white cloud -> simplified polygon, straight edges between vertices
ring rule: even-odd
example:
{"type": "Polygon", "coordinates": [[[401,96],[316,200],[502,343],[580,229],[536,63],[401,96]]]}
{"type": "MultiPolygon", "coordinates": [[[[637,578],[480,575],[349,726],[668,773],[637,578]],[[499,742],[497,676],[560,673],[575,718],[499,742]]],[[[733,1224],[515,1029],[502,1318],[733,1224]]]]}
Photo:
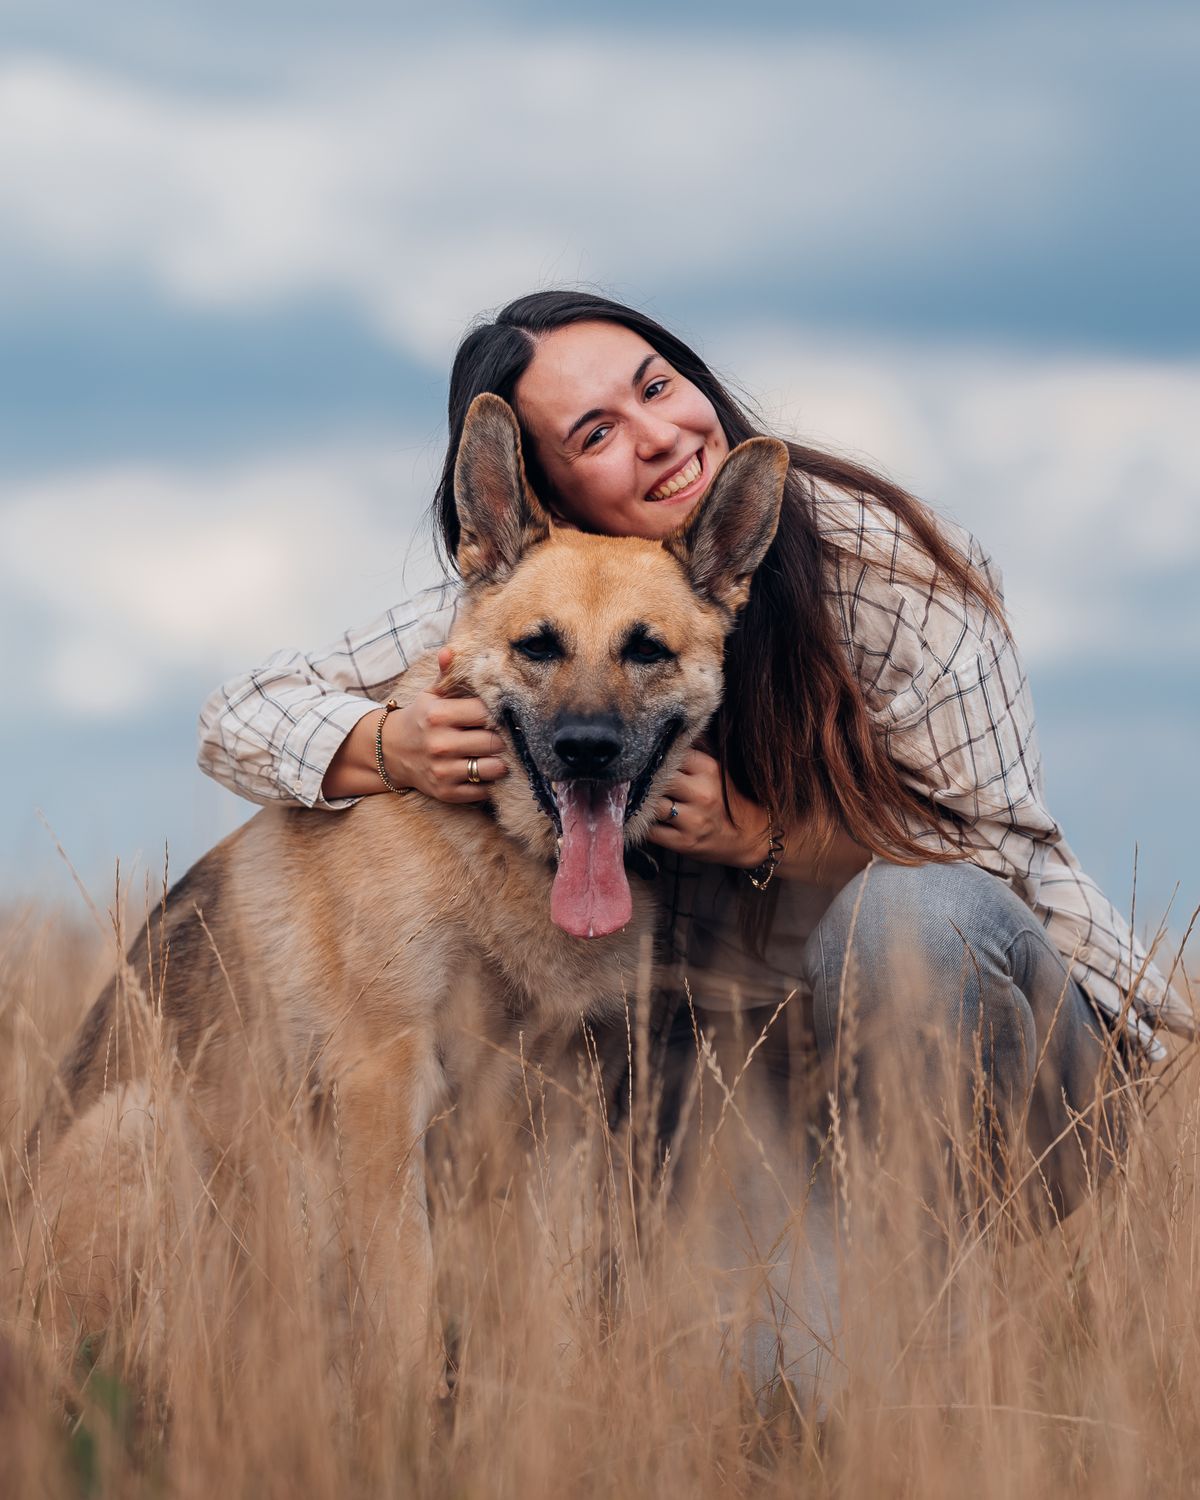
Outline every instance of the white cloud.
{"type": "Polygon", "coordinates": [[[197,471],[128,467],[47,477],[0,492],[0,591],[9,613],[22,619],[25,649],[6,661],[7,690],[44,707],[69,701],[78,711],[104,717],[142,707],[182,670],[209,674],[213,681],[287,643],[309,648],[431,581],[436,572],[418,523],[431,487],[430,454],[419,449],[296,452],[233,468],[197,471]]]}
{"type": "Polygon", "coordinates": [[[1003,90],[979,90],[948,53],[852,40],[687,41],[477,32],[466,42],[423,41],[310,63],[271,93],[191,92],[39,55],[10,58],[0,69],[0,265],[7,256],[145,278],[186,305],[250,306],[298,294],[344,295],[398,343],[440,363],[469,316],[529,285],[593,278],[637,287],[771,265],[801,276],[833,265],[922,262],[950,233],[984,235],[995,248],[1048,230],[1062,210],[1057,186],[1083,150],[1085,131],[1076,103],[1043,85],[1009,76],[1003,90]],[[977,192],[981,160],[1009,185],[1002,195],[977,192]]]}
{"type": "Polygon", "coordinates": [[[732,334],[721,358],[749,390],[761,393],[764,416],[790,435],[855,456],[885,471],[975,532],[1002,566],[1010,605],[1027,655],[1047,661],[1074,655],[1191,659],[1200,654],[1200,448],[1194,438],[1195,414],[1200,408],[1200,364],[943,351],[888,344],[845,344],[795,329],[732,334]]]}

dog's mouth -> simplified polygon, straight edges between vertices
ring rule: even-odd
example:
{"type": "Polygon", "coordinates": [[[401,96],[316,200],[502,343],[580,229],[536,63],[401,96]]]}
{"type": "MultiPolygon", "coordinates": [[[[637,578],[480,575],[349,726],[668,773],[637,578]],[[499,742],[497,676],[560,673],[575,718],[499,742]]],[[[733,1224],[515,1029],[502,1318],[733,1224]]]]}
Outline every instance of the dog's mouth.
{"type": "Polygon", "coordinates": [[[632,900],[624,865],[625,826],[642,809],[655,776],[684,726],[682,718],[671,719],[636,778],[627,781],[577,779],[550,781],[539,768],[516,716],[506,709],[502,717],[527,775],[534,799],[553,824],[558,835],[558,866],[551,898],[551,919],[570,935],[589,938],[608,935],[626,925],[632,916],[632,900]]]}

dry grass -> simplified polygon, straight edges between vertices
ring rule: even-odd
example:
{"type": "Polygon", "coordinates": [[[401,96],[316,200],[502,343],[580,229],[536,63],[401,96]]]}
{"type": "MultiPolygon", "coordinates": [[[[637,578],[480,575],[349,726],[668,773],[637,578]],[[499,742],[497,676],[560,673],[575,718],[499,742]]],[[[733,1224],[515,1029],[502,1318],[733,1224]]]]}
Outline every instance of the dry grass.
{"type": "MultiPolygon", "coordinates": [[[[37,1245],[51,1240],[59,1207],[39,1199],[32,1223],[16,1204],[23,1173],[19,1147],[64,1043],[113,962],[112,947],[57,916],[28,911],[0,928],[0,1272],[0,1493],[63,1495],[370,1495],[459,1496],[791,1494],[973,1496],[1182,1494],[1200,1463],[1200,1254],[1196,1165],[1200,1112],[1191,1064],[1173,1065],[1120,1163],[1088,1206],[1060,1228],[1030,1237],[1003,1185],[990,1184],[990,1213],[966,1225],[947,1210],[938,1233],[892,1142],[861,1140],[851,1111],[822,1138],[774,1139],[757,1091],[758,1037],[735,1030],[702,1042],[701,1084],[684,1095],[682,1127],[665,1170],[652,1144],[653,1069],[636,1070],[631,1129],[608,1132],[601,1083],[585,1052],[554,1079],[528,1069],[513,1132],[453,1141],[453,1119],[431,1172],[440,1296],[454,1392],[434,1400],[411,1390],[364,1314],[343,1245],[336,1155],[295,1100],[265,1086],[231,1157],[198,1170],[191,1123],[171,1103],[171,1059],[163,1054],[148,1083],[114,1098],[97,1128],[86,1181],[103,1206],[102,1256],[55,1263],[39,1284],[37,1245]],[[836,1220],[842,1325],[823,1359],[833,1376],[826,1420],[745,1365],[754,1319],[815,1319],[802,1257],[792,1247],[809,1213],[836,1220]],[[762,1266],[773,1265],[775,1296],[764,1300],[762,1266]]],[[[649,1045],[635,1005],[627,1045],[636,1059],[649,1045]]],[[[965,1155],[953,1165],[968,1179],[979,1165],[965,1155]]]]}

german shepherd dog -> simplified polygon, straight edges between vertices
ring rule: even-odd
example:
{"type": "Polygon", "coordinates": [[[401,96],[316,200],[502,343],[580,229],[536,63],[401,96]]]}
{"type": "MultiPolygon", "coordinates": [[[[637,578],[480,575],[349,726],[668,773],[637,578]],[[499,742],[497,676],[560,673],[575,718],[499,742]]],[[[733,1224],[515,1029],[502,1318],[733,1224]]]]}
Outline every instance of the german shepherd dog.
{"type": "MultiPolygon", "coordinates": [[[[64,1194],[88,1180],[88,1122],[118,1088],[147,1076],[146,1029],[123,1024],[129,994],[154,1009],[173,1064],[170,1097],[196,1122],[202,1154],[228,1153],[246,1108],[254,1069],[296,1084],[315,1105],[333,1096],[355,1273],[376,1319],[416,1352],[425,1347],[433,1291],[423,1163],[427,1126],[452,1100],[515,1090],[518,1035],[525,1055],[586,1016],[619,1010],[654,926],[648,883],[632,894],[624,854],[647,834],[657,794],[720,701],[724,643],[776,528],[788,456],[782,443],[754,438],[732,452],[683,529],[662,541],[595,536],[553,526],[526,482],[517,422],[502,399],[482,394],[468,413],[455,475],[464,591],[447,691],[481,697],[518,773],[497,782],[489,805],[452,806],[417,795],[367,797],[342,816],[267,808],[204,856],[171,891],[83,1022],[28,1145],[30,1170],[43,1196],[43,1250],[59,1267],[70,1263],[72,1235],[95,1219],[73,1211],[64,1194]],[[253,1069],[247,1066],[247,1037],[257,1038],[253,1069]]],[[[438,679],[436,659],[424,658],[394,685],[403,702],[438,679]]]]}

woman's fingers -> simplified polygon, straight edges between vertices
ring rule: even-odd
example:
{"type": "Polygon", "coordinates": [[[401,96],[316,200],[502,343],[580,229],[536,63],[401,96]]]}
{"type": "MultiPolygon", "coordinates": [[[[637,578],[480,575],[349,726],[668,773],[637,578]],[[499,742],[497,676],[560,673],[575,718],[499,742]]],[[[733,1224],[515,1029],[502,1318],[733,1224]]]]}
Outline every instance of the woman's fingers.
{"type": "Polygon", "coordinates": [[[654,807],[654,817],[656,822],[666,824],[678,823],[681,813],[681,806],[677,799],[668,794],[657,801],[654,807]]]}
{"type": "Polygon", "coordinates": [[[433,733],[430,738],[430,752],[437,756],[458,761],[471,757],[502,756],[506,748],[505,742],[494,732],[486,729],[470,730],[453,730],[447,729],[433,733]]]}
{"type": "Polygon", "coordinates": [[[461,764],[461,779],[468,784],[477,784],[496,781],[508,773],[508,767],[505,761],[495,756],[484,756],[482,757],[470,757],[461,764]]]}
{"type": "Polygon", "coordinates": [[[494,757],[478,758],[477,766],[478,782],[467,780],[471,766],[470,761],[460,761],[455,769],[457,780],[446,787],[441,800],[465,803],[484,801],[489,797],[494,783],[508,773],[508,767],[505,762],[494,757]]]}
{"type": "Polygon", "coordinates": [[[505,761],[495,756],[464,757],[459,754],[452,757],[438,757],[433,763],[433,775],[441,798],[454,794],[453,800],[479,800],[475,795],[465,798],[457,795],[464,790],[474,794],[482,790],[485,796],[490,786],[508,773],[508,767],[505,761]]]}
{"type": "Polygon", "coordinates": [[[656,820],[649,829],[646,836],[649,842],[665,848],[674,849],[685,853],[690,850],[691,836],[686,829],[671,821],[656,820]]]}
{"type": "Polygon", "coordinates": [[[648,832],[649,841],[662,847],[703,857],[727,823],[718,761],[702,751],[693,749],[686,754],[679,768],[666,784],[654,805],[654,822],[648,832]]]}
{"type": "Polygon", "coordinates": [[[719,764],[712,756],[692,746],[685,754],[676,774],[684,778],[712,779],[715,775],[719,780],[720,772],[719,764]]]}
{"type": "Polygon", "coordinates": [[[387,716],[382,728],[385,762],[395,783],[411,787],[436,800],[459,802],[482,801],[489,795],[489,787],[508,773],[506,743],[489,723],[485,704],[478,698],[442,698],[437,692],[422,692],[398,713],[387,716]]]}
{"type": "Polygon", "coordinates": [[[427,721],[431,728],[475,729],[486,729],[488,721],[487,708],[479,698],[443,698],[431,693],[426,708],[427,721]]]}

